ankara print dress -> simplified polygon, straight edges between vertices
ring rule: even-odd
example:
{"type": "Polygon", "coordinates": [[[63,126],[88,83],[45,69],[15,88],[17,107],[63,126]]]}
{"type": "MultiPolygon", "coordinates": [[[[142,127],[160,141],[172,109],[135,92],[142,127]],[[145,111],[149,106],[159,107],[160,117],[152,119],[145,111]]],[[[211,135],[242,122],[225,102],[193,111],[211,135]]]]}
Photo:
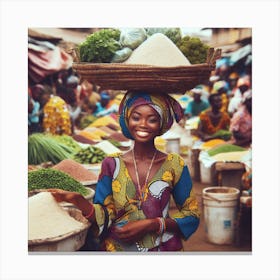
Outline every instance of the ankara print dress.
{"type": "Polygon", "coordinates": [[[108,251],[180,251],[183,249],[182,244],[182,238],[186,240],[195,232],[199,224],[199,213],[198,204],[192,187],[192,183],[188,169],[183,160],[178,154],[170,153],[166,158],[161,167],[150,181],[148,182],[144,201],[139,209],[139,204],[137,198],[136,188],[129,174],[125,164],[120,154],[110,156],[103,160],[101,171],[97,185],[94,201],[96,220],[100,234],[105,231],[107,233],[103,243],[103,250],[108,251]],[[181,234],[177,234],[170,232],[165,232],[161,237],[155,233],[145,235],[142,239],[135,243],[129,244],[122,242],[114,235],[113,226],[122,226],[129,221],[132,221],[157,217],[172,218],[177,222],[181,234]],[[178,211],[169,217],[169,209],[171,194],[178,209],[178,211]],[[109,221],[105,223],[106,217],[109,217],[109,221]]]}

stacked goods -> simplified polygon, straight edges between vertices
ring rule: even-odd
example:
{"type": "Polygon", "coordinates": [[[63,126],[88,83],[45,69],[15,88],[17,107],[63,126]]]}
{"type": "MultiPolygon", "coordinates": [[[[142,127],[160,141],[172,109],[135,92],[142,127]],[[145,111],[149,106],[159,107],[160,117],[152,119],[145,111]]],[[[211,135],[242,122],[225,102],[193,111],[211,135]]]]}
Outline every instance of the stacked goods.
{"type": "Polygon", "coordinates": [[[209,156],[214,156],[221,153],[236,152],[241,152],[246,151],[246,149],[242,147],[236,145],[230,144],[222,144],[208,150],[207,153],[208,151],[209,156]]]}
{"type": "Polygon", "coordinates": [[[90,146],[86,148],[82,148],[75,154],[74,155],[73,159],[78,162],[82,164],[90,164],[101,163],[106,156],[106,154],[100,148],[90,145],[92,146],[90,146]]]}
{"type": "Polygon", "coordinates": [[[85,168],[79,163],[71,159],[67,159],[62,161],[56,165],[51,168],[58,170],[59,170],[65,173],[66,173],[76,180],[80,182],[95,181],[97,181],[98,178],[97,175],[89,171],[85,168]]]}
{"type": "Polygon", "coordinates": [[[242,162],[245,156],[247,156],[249,152],[250,151],[246,150],[244,151],[238,151],[230,152],[220,153],[213,156],[211,157],[215,160],[218,161],[222,161],[227,162],[225,161],[238,162],[242,162]]]}
{"type": "Polygon", "coordinates": [[[87,227],[85,223],[80,222],[70,216],[67,211],[62,208],[55,200],[51,193],[46,192],[42,192],[28,198],[28,240],[30,241],[38,239],[46,239],[58,237],[64,235],[83,230],[87,227]]]}
{"type": "Polygon", "coordinates": [[[106,126],[114,130],[118,130],[120,129],[120,125],[119,124],[115,119],[110,116],[104,116],[97,119],[88,126],[89,127],[97,127],[97,128],[101,127],[106,126]]]}
{"type": "Polygon", "coordinates": [[[50,136],[53,137],[56,141],[65,145],[68,147],[74,149],[72,150],[76,150],[80,148],[79,144],[70,136],[68,135],[54,135],[50,136]]]}
{"type": "Polygon", "coordinates": [[[227,141],[231,139],[232,135],[232,133],[231,132],[227,130],[222,130],[222,129],[213,134],[213,137],[219,138],[224,140],[227,141]]]}
{"type": "Polygon", "coordinates": [[[208,150],[213,148],[217,146],[218,145],[225,144],[227,143],[223,140],[221,139],[213,139],[208,141],[207,141],[202,144],[200,148],[202,150],[208,150]]]}
{"type": "Polygon", "coordinates": [[[117,132],[117,131],[115,132],[110,135],[110,139],[120,142],[126,142],[130,140],[124,136],[122,132],[117,132]]]}
{"type": "Polygon", "coordinates": [[[93,146],[100,149],[104,152],[104,153],[108,155],[109,154],[119,153],[121,151],[109,141],[107,140],[105,140],[100,142],[97,144],[93,146]]]}
{"type": "Polygon", "coordinates": [[[80,119],[79,124],[79,128],[82,129],[83,129],[87,127],[98,118],[92,115],[85,115],[87,116],[84,116],[80,119]]]}
{"type": "Polygon", "coordinates": [[[73,134],[73,139],[80,143],[84,144],[88,144],[92,145],[98,142],[99,141],[91,140],[88,138],[80,134],[75,134],[74,136],[73,134]]]}
{"type": "Polygon", "coordinates": [[[33,165],[37,165],[42,163],[51,161],[54,165],[55,164],[67,158],[70,158],[74,151],[73,148],[59,142],[54,138],[52,136],[41,133],[35,133],[28,136],[28,164],[33,165]]]}
{"type": "Polygon", "coordinates": [[[59,170],[54,169],[50,168],[43,168],[37,170],[28,172],[28,191],[34,191],[42,189],[49,189],[53,188],[60,189],[68,191],[77,192],[84,196],[88,196],[89,192],[82,184],[73,178],[69,175],[59,170]]]}
{"type": "Polygon", "coordinates": [[[168,37],[161,33],[156,33],[151,36],[145,41],[136,49],[135,49],[131,55],[124,63],[127,64],[140,64],[158,66],[168,67],[177,66],[188,66],[191,64],[188,60],[184,55],[177,47],[168,37]]]}
{"type": "Polygon", "coordinates": [[[91,127],[89,127],[77,132],[77,136],[78,135],[82,136],[92,141],[99,141],[103,139],[108,137],[108,134],[102,130],[97,128],[91,127]]]}

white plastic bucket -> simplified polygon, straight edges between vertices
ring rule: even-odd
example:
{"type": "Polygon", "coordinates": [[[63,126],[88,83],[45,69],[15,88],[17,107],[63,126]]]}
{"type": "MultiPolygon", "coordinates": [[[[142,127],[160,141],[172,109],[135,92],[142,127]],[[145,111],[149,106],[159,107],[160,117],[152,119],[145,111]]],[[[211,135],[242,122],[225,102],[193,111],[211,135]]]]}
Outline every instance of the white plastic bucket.
{"type": "Polygon", "coordinates": [[[208,241],[215,244],[221,244],[221,245],[234,243],[235,239],[235,227],[237,215],[239,196],[240,191],[238,189],[230,187],[220,187],[216,186],[212,187],[204,188],[202,192],[204,210],[205,228],[206,233],[208,241]]]}

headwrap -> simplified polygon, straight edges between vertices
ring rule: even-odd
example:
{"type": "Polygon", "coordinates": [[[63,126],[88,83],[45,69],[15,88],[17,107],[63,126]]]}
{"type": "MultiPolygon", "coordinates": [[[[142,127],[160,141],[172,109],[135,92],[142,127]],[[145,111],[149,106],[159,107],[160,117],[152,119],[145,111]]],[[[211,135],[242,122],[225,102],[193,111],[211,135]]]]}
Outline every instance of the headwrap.
{"type": "Polygon", "coordinates": [[[123,98],[120,104],[119,109],[119,120],[122,131],[125,136],[130,139],[134,140],[130,133],[128,129],[128,120],[133,109],[138,106],[143,105],[148,105],[152,107],[160,116],[161,124],[160,135],[164,134],[168,130],[171,128],[174,118],[178,123],[183,116],[183,110],[181,106],[174,98],[167,94],[162,94],[142,92],[127,92],[123,98]]]}

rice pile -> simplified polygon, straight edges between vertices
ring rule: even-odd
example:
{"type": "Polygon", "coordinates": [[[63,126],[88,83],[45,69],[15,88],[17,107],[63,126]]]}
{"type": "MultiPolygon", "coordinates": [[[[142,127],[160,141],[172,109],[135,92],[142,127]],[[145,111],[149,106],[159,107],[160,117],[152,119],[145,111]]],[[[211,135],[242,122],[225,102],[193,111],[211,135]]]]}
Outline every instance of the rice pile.
{"type": "Polygon", "coordinates": [[[81,164],[71,159],[65,159],[56,165],[51,168],[58,170],[59,170],[65,173],[66,173],[76,180],[81,182],[92,181],[97,181],[98,178],[97,175],[92,172],[91,172],[88,170],[81,164]]]}
{"type": "Polygon", "coordinates": [[[28,202],[28,240],[41,239],[58,237],[75,231],[79,231],[85,228],[85,225],[71,217],[66,210],[65,210],[58,204],[50,192],[42,192],[31,197],[29,197],[28,202]]]}
{"type": "Polygon", "coordinates": [[[128,64],[140,64],[158,66],[168,67],[177,66],[187,66],[192,64],[188,60],[180,50],[168,37],[161,33],[155,33],[146,40],[138,47],[134,50],[130,57],[123,63],[128,64]]]}

